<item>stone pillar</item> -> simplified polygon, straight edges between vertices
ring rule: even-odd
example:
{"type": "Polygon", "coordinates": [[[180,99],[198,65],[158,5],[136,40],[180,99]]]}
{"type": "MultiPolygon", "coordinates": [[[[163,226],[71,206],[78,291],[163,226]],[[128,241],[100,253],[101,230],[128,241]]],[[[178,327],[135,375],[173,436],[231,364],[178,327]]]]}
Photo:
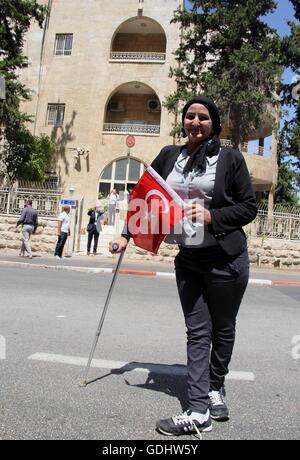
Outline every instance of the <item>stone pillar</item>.
{"type": "Polygon", "coordinates": [[[271,215],[273,212],[274,207],[275,189],[275,184],[272,184],[271,188],[268,195],[268,215],[271,215]]]}
{"type": "Polygon", "coordinates": [[[268,214],[269,214],[273,212],[275,196],[276,187],[278,178],[278,174],[277,151],[277,131],[279,124],[279,109],[275,107],[275,119],[274,128],[272,132],[272,141],[271,145],[272,159],[272,165],[273,171],[271,188],[270,188],[268,200],[268,214]]]}
{"type": "Polygon", "coordinates": [[[259,138],[259,145],[258,154],[261,156],[265,155],[264,154],[264,138],[259,138]]]}

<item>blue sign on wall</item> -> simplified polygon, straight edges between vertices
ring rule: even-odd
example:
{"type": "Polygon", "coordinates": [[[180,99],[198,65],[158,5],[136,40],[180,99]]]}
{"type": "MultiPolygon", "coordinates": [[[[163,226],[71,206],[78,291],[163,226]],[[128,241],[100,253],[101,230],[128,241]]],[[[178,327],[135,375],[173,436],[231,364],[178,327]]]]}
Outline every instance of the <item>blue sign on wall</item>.
{"type": "Polygon", "coordinates": [[[76,200],[61,200],[61,205],[70,206],[76,206],[76,200]]]}

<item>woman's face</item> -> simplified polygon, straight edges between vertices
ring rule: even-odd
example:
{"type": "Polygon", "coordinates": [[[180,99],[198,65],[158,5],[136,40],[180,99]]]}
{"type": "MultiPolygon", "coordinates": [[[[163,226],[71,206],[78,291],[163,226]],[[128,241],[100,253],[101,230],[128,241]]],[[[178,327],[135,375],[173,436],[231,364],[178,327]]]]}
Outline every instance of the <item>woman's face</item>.
{"type": "Polygon", "coordinates": [[[194,103],[189,107],[184,119],[184,129],[187,136],[188,136],[189,144],[193,144],[195,145],[200,143],[209,137],[213,131],[213,126],[211,118],[208,109],[203,105],[198,103],[194,103]]]}

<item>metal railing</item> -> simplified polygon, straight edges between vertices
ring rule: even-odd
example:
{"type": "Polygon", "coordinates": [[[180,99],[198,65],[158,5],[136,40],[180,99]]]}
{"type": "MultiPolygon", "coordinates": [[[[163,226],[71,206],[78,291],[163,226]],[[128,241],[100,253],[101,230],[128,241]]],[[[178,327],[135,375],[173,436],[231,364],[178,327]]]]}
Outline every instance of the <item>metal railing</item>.
{"type": "Polygon", "coordinates": [[[5,188],[4,189],[0,189],[0,213],[7,213],[7,208],[9,201],[9,190],[5,188]]]}
{"type": "Polygon", "coordinates": [[[160,125],[158,124],[152,124],[132,123],[104,123],[103,132],[120,133],[143,134],[152,134],[159,135],[160,133],[160,125]]]}
{"type": "Polygon", "coordinates": [[[274,212],[269,212],[266,205],[260,205],[256,219],[250,224],[250,234],[254,237],[266,237],[276,239],[296,240],[300,240],[300,209],[296,207],[291,206],[275,205],[273,211],[274,212]]]}
{"type": "MultiPolygon", "coordinates": [[[[244,153],[249,153],[248,142],[242,142],[239,146],[240,151],[244,153]]],[[[233,147],[232,141],[227,139],[220,139],[221,141],[221,145],[225,147],[233,147]]],[[[263,156],[264,156],[265,152],[265,148],[261,146],[258,146],[256,155],[263,156]]]]}
{"type": "Polygon", "coordinates": [[[59,212],[59,206],[62,194],[61,189],[54,190],[34,189],[33,187],[26,189],[15,188],[10,190],[6,187],[1,189],[0,190],[0,213],[11,215],[19,215],[24,207],[26,201],[30,199],[34,208],[38,210],[39,216],[44,217],[57,217],[59,212]]]}
{"type": "Polygon", "coordinates": [[[129,52],[131,51],[124,52],[114,51],[110,53],[110,59],[111,61],[120,62],[142,62],[161,63],[165,62],[166,57],[166,53],[158,52],[129,52]]]}

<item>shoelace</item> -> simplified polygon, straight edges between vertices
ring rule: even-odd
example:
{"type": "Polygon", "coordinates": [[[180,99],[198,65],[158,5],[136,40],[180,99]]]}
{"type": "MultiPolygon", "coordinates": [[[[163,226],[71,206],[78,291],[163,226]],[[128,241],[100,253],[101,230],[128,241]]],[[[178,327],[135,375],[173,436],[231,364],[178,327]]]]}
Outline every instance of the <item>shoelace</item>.
{"type": "Polygon", "coordinates": [[[209,395],[212,405],[224,405],[224,401],[222,395],[219,391],[213,391],[209,393],[209,395]]]}
{"type": "Polygon", "coordinates": [[[194,421],[187,413],[188,412],[184,412],[180,415],[174,416],[172,418],[175,425],[187,424],[188,425],[192,427],[196,432],[195,436],[201,440],[202,440],[202,435],[198,428],[197,427],[194,421]]]}

